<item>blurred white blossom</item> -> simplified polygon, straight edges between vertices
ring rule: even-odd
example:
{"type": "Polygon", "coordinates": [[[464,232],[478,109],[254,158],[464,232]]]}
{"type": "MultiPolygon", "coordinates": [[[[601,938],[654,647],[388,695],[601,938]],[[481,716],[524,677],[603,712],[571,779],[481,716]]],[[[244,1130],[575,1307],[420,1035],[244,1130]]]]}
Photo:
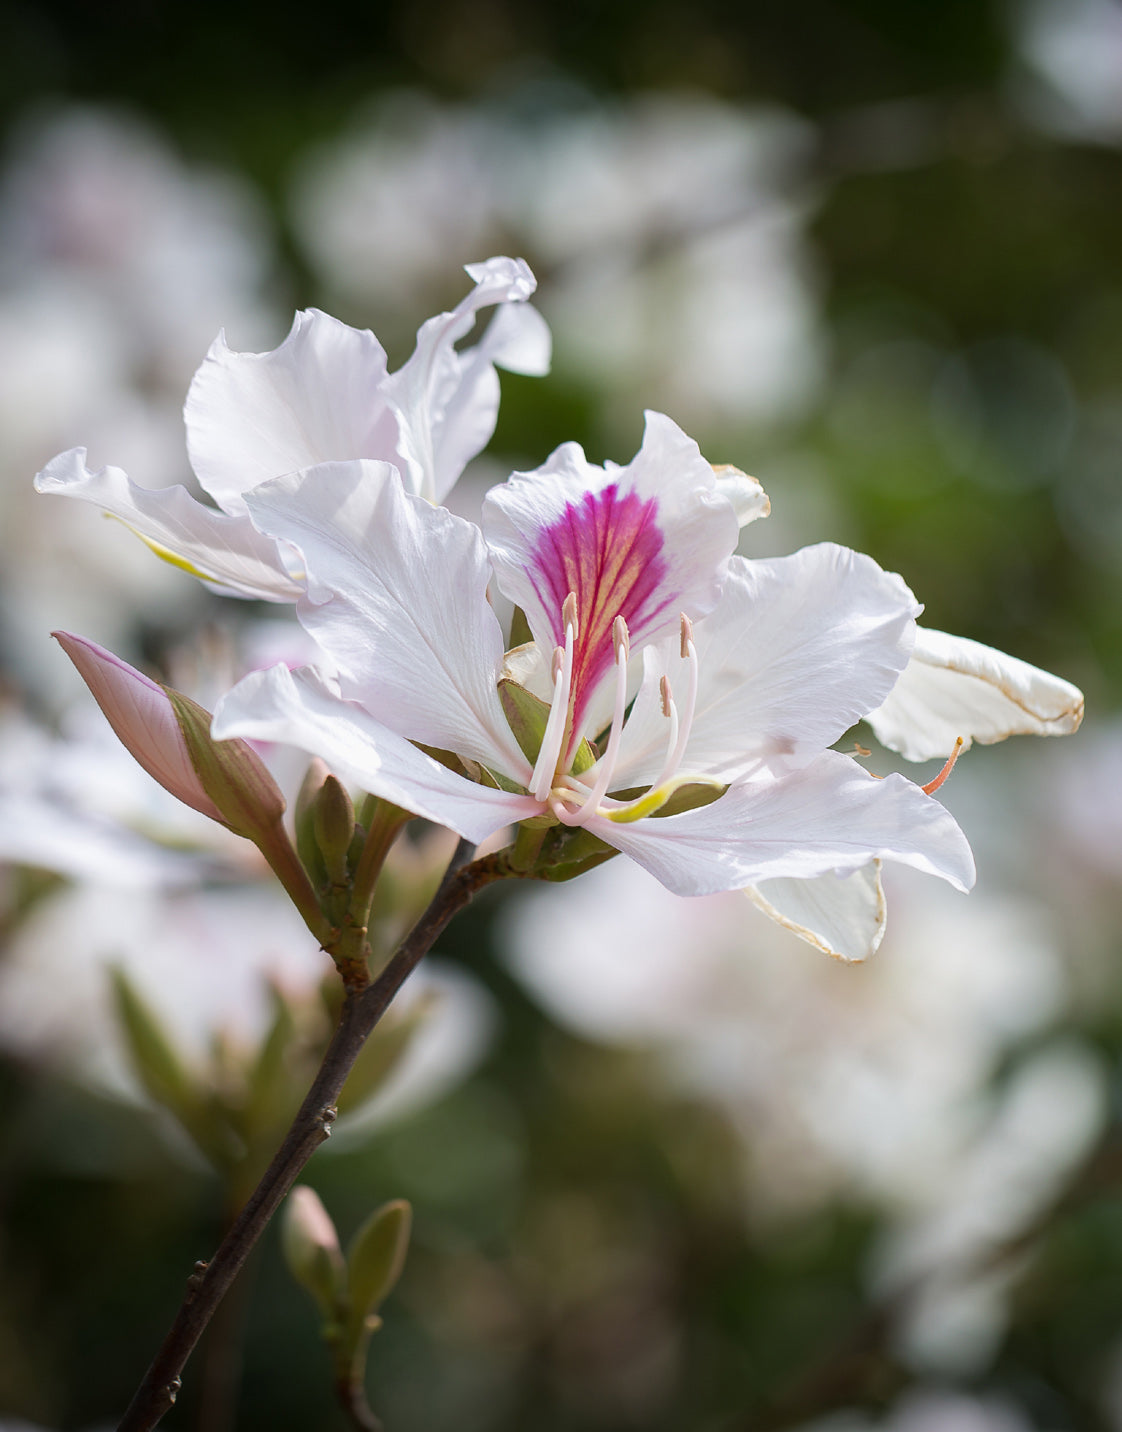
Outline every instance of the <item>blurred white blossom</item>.
{"type": "Polygon", "coordinates": [[[556,334],[559,372],[606,391],[621,410],[652,404],[687,421],[776,421],[800,412],[816,390],[823,362],[813,261],[803,231],[811,197],[803,175],[811,128],[790,114],[737,107],[703,95],[656,95],[526,116],[478,107],[443,105],[414,93],[398,93],[378,103],[343,137],[310,153],[293,182],[294,223],[323,281],[343,298],[382,310],[416,305],[457,264],[495,247],[523,253],[548,276],[541,305],[556,334]]]}

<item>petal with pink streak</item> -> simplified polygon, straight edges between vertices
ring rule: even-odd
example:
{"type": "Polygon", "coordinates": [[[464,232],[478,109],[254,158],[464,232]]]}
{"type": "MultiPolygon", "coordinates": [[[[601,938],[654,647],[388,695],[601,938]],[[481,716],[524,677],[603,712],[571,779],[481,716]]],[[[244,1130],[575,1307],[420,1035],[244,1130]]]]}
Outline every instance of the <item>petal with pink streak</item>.
{"type": "Polygon", "coordinates": [[[733,506],[717,491],[713,471],[696,446],[673,422],[658,413],[648,413],[642,450],[628,467],[589,465],[578,444],[565,444],[536,472],[519,474],[487,495],[483,519],[500,589],[524,610],[538,645],[546,651],[565,642],[561,610],[570,591],[576,595],[578,628],[574,652],[574,727],[578,729],[599,685],[613,664],[612,627],[617,615],[625,619],[634,645],[651,642],[678,628],[681,612],[695,619],[709,612],[718,600],[728,561],[739,535],[733,506]]]}

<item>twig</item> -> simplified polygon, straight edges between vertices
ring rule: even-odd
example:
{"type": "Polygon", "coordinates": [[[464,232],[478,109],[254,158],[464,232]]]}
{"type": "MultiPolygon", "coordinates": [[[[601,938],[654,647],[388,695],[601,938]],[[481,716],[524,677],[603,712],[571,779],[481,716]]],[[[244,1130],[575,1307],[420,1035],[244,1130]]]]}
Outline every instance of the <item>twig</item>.
{"type": "Polygon", "coordinates": [[[313,1153],[329,1136],[336,1113],[335,1104],[359,1052],[396,993],[455,913],[465,906],[480,888],[510,873],[500,854],[468,864],[474,847],[462,840],[432,901],[379,976],[363,990],[349,992],[343,1002],[339,1022],[311,1088],[273,1160],[209,1263],[197,1265],[172,1326],[119,1425],[118,1432],[150,1432],[175,1402],[186,1361],[218,1305],[274,1213],[313,1153]]]}

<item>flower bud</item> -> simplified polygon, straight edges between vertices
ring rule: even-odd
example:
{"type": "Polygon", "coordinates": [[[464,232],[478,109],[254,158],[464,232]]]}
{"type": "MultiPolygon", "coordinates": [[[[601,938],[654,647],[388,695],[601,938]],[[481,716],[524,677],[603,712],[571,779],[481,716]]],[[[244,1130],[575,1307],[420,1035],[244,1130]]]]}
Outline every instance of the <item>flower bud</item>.
{"type": "Polygon", "coordinates": [[[169,688],[163,688],[173,708],[193,765],[205,791],[220,812],[220,818],[236,833],[257,841],[280,824],[286,805],[283,795],[264,763],[248,743],[239,738],[216,740],[210,734],[212,715],[192,699],[169,688]]]}
{"type": "Polygon", "coordinates": [[[318,848],[322,853],[328,873],[334,884],[346,884],[348,872],[347,866],[348,856],[355,831],[355,810],[348,792],[334,775],[328,774],[317,794],[312,809],[313,827],[318,848]]]}
{"type": "Polygon", "coordinates": [[[216,741],[210,736],[211,713],[183,694],[156,683],[107,650],[86,639],[61,631],[53,633],[77,668],[118,737],[142,767],[179,800],[242,835],[254,840],[275,827],[286,809],[283,796],[261,759],[243,739],[216,741]]]}
{"type": "Polygon", "coordinates": [[[326,1319],[333,1320],[346,1284],[345,1267],[337,1234],[333,1223],[318,1195],[307,1185],[299,1185],[292,1190],[286,1203],[281,1232],[284,1257],[292,1275],[315,1299],[326,1319]]]}
{"type": "Polygon", "coordinates": [[[193,763],[172,703],[165,689],[104,648],[84,638],[57,630],[53,634],[78,670],[119,739],[141,765],[163,787],[187,805],[216,820],[225,823],[221,812],[208,794],[193,763]]]}

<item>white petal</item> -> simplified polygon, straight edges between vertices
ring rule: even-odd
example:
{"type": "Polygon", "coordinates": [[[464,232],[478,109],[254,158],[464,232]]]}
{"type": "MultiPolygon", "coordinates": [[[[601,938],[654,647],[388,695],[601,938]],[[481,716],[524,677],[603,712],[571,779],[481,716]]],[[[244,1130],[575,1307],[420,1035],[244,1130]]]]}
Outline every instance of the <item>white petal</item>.
{"type": "Polygon", "coordinates": [[[468,756],[519,781],[526,781],[531,770],[510,732],[496,691],[503,655],[502,633],[485,596],[490,570],[481,534],[473,524],[404,491],[397,471],[386,464],[358,461],[327,465],[275,480],[246,495],[254,519],[299,547],[307,564],[308,600],[299,606],[300,620],[338,666],[342,692],[403,737],[468,756]]]}
{"type": "Polygon", "coordinates": [[[718,491],[730,501],[737,515],[739,524],[742,528],[754,521],[770,515],[771,507],[770,501],[759,480],[728,464],[716,464],[714,468],[718,491]]]}
{"type": "Polygon", "coordinates": [[[452,772],[379,723],[356,706],[331,693],[309,669],[293,673],[284,665],[247,675],[218,705],[212,729],[217,740],[235,736],[292,745],[322,759],[347,783],[384,798],[427,819],[450,828],[477,843],[505,825],[541,812],[534,800],[478,785],[452,772]]]}
{"type": "Polygon", "coordinates": [[[415,351],[406,364],[386,381],[385,394],[400,423],[399,446],[403,476],[410,490],[434,502],[443,500],[469,461],[484,447],[494,430],[499,400],[499,384],[494,365],[510,366],[518,372],[540,373],[549,369],[548,332],[540,316],[519,320],[506,317],[501,309],[481,343],[459,352],[454,345],[472,329],[478,309],[495,304],[525,303],[537,285],[530,270],[523,260],[498,257],[466,268],[477,287],[451,312],[429,319],[419,331],[415,351]]]}
{"type": "MultiPolygon", "coordinates": [[[[783,558],[751,561],[734,556],[718,607],[693,630],[700,670],[697,707],[683,769],[734,780],[761,760],[790,757],[801,762],[832,744],[893,688],[911,652],[918,604],[900,577],[883,571],[871,558],[833,544],[819,544],[783,558]]],[[[664,673],[680,702],[689,676],[676,639],[645,653],[644,681],[625,731],[619,760],[620,785],[631,786],[655,779],[665,752],[667,723],[661,713],[659,682],[664,673]]]]}
{"type": "Polygon", "coordinates": [[[964,835],[945,808],[904,777],[894,774],[880,781],[862,771],[850,758],[826,751],[810,764],[783,777],[764,776],[734,786],[709,806],[665,818],[649,817],[628,825],[594,816],[587,828],[628,855],[676,894],[708,894],[783,877],[805,878],[859,868],[875,858],[897,860],[965,889],[974,882],[974,861],[964,835]]]}
{"type": "Polygon", "coordinates": [[[397,455],[397,423],[381,390],[386,378],[386,355],[371,331],[354,329],[315,308],[297,313],[290,333],[279,347],[263,354],[231,351],[221,333],[194,377],[185,405],[189,456],[200,483],[225,511],[244,512],[243,494],[265,480],[325,462],[363,457],[393,461],[397,455]]]}
{"type": "Polygon", "coordinates": [[[975,741],[989,745],[1016,734],[1061,735],[1075,731],[1083,720],[1084,696],[1075,686],[1025,662],[977,642],[920,627],[912,657],[887,699],[866,718],[882,744],[914,761],[949,756],[960,736],[966,749],[975,741]]]}
{"type": "Polygon", "coordinates": [[[847,961],[863,961],[879,948],[886,925],[886,907],[880,876],[880,861],[873,862],[843,875],[831,873],[804,880],[785,878],[767,880],[754,887],[747,887],[745,893],[761,911],[781,925],[831,956],[847,961]]]}
{"type": "Polygon", "coordinates": [[[121,469],[109,466],[92,473],[85,465],[86,449],[76,448],[54,458],[34,479],[38,492],[81,498],[95,504],[127,525],[163,559],[229,594],[276,602],[295,601],[304,587],[289,575],[276,542],[259,532],[246,515],[232,516],[200,504],[181,486],[147,490],[134,484],[121,469]]]}

